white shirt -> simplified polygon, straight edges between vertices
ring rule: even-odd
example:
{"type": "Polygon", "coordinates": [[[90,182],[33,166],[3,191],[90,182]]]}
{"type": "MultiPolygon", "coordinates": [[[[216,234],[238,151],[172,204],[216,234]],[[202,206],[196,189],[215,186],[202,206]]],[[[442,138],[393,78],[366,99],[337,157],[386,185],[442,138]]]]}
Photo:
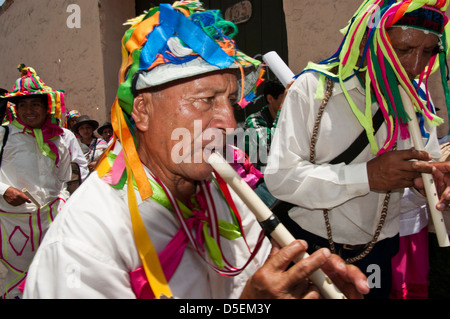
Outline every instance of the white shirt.
{"type": "Polygon", "coordinates": [[[400,225],[400,231],[399,233],[401,237],[407,236],[419,233],[420,231],[428,225],[429,220],[428,219],[427,202],[426,197],[416,193],[410,189],[405,189],[401,204],[400,225]]]}
{"type": "MultiPolygon", "coordinates": [[[[43,205],[47,204],[59,197],[67,198],[67,193],[65,189],[65,182],[69,181],[71,176],[70,157],[68,150],[61,137],[57,137],[54,141],[60,157],[57,167],[54,160],[42,154],[39,149],[36,140],[33,136],[21,133],[21,130],[13,125],[9,125],[9,136],[4,150],[0,173],[0,209],[9,212],[31,212],[36,210],[35,204],[29,203],[15,207],[11,206],[4,200],[3,195],[8,188],[12,186],[20,190],[26,188],[30,193],[34,197],[43,205]],[[64,196],[60,195],[64,192],[64,196]]],[[[1,127],[0,145],[2,144],[5,128],[1,127]]]]}
{"type": "MultiPolygon", "coordinates": [[[[130,284],[129,273],[142,266],[135,244],[127,201],[126,189],[117,191],[101,180],[95,171],[70,198],[48,232],[29,269],[24,298],[136,298],[130,284]]],[[[201,259],[189,244],[177,269],[169,284],[175,298],[238,298],[247,280],[264,262],[269,252],[270,244],[266,238],[261,249],[256,257],[240,276],[234,277],[225,277],[218,274],[201,259]]],[[[141,216],[157,252],[163,250],[179,229],[179,223],[173,213],[151,199],[142,201],[136,192],[141,216]]],[[[250,255],[249,250],[240,237],[232,242],[223,238],[222,242],[224,254],[237,266],[242,266],[250,255]]],[[[253,248],[261,229],[254,217],[238,198],[234,194],[235,202],[242,217],[247,240],[253,248]]],[[[213,187],[213,195],[220,219],[231,221],[228,207],[215,187],[213,187]]]]}
{"type": "MultiPolygon", "coordinates": [[[[316,147],[316,166],[309,162],[311,137],[315,121],[322,101],[315,98],[318,81],[318,74],[310,72],[303,75],[296,80],[286,96],[272,144],[265,176],[266,184],[273,195],[282,200],[299,205],[289,212],[290,217],[306,230],[327,239],[325,223],[322,210],[328,208],[334,242],[354,245],[367,243],[372,239],[379,221],[385,195],[384,193],[370,191],[366,165],[375,155],[371,154],[369,146],[349,165],[341,164],[333,165],[327,164],[350,146],[363,130],[356,117],[353,113],[339,84],[334,85],[333,94],[323,114],[316,147]]],[[[396,190],[392,192],[387,218],[379,239],[389,238],[399,233],[400,200],[403,190],[396,190]]],[[[355,104],[364,112],[365,104],[365,90],[354,76],[346,83],[346,87],[355,104]]],[[[435,128],[427,128],[432,135],[426,143],[426,150],[437,160],[440,156],[440,150],[437,140],[435,128]]],[[[385,123],[374,137],[379,147],[383,146],[387,135],[387,129],[385,123]]],[[[409,149],[412,145],[410,140],[399,139],[397,149],[409,149]]],[[[378,103],[372,103],[372,115],[378,110],[378,103]]]]}
{"type": "Polygon", "coordinates": [[[70,152],[71,162],[77,163],[79,165],[81,176],[81,181],[85,180],[89,174],[88,164],[85,156],[75,135],[73,132],[67,129],[63,128],[64,132],[63,138],[70,152]]]}
{"type": "Polygon", "coordinates": [[[81,137],[77,139],[82,151],[83,152],[88,163],[95,162],[101,157],[103,153],[108,147],[108,143],[102,139],[100,138],[96,138],[94,137],[91,141],[89,146],[88,146],[81,141],[81,137]]]}

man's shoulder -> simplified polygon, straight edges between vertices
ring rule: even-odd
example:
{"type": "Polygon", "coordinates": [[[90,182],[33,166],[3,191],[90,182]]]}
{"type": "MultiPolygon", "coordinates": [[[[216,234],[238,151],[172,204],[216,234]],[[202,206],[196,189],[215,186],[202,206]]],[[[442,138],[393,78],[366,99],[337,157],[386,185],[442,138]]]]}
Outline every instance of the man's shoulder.
{"type": "Polygon", "coordinates": [[[97,141],[97,146],[100,147],[106,147],[108,146],[108,142],[107,142],[103,139],[99,138],[97,141]]]}
{"type": "MultiPolygon", "coordinates": [[[[98,199],[100,201],[106,201],[106,202],[110,201],[110,197],[116,197],[116,193],[120,193],[120,189],[119,191],[107,183],[103,178],[99,177],[96,171],[93,171],[90,175],[86,180],[79,188],[77,191],[79,197],[82,198],[98,199]]],[[[117,197],[121,197],[118,194],[117,197]]]]}
{"type": "Polygon", "coordinates": [[[1,141],[6,133],[7,132],[9,131],[9,126],[2,126],[4,125],[0,126],[0,139],[1,141]]]}
{"type": "Polygon", "coordinates": [[[16,138],[20,138],[23,136],[25,136],[25,134],[17,134],[21,132],[18,128],[13,125],[9,124],[10,125],[1,125],[0,128],[0,145],[3,145],[3,142],[7,142],[6,141],[11,139],[13,135],[16,138]]]}
{"type": "Polygon", "coordinates": [[[6,125],[0,125],[0,134],[2,134],[2,135],[6,132],[11,132],[9,133],[15,132],[20,130],[13,125],[9,124],[8,125],[4,124],[6,125]]]}
{"type": "Polygon", "coordinates": [[[297,79],[293,82],[311,81],[318,80],[320,76],[320,73],[316,71],[312,70],[305,70],[297,76],[297,79]]]}
{"type": "Polygon", "coordinates": [[[3,154],[3,150],[9,135],[9,127],[7,126],[0,126],[0,162],[1,164],[1,158],[3,154]]]}
{"type": "Polygon", "coordinates": [[[294,93],[302,95],[305,94],[310,94],[311,92],[315,93],[320,82],[320,78],[321,74],[315,71],[311,70],[306,70],[301,73],[298,76],[290,87],[289,93],[294,93]]]}
{"type": "MultiPolygon", "coordinates": [[[[76,219],[82,218],[83,219],[88,220],[92,218],[101,220],[106,218],[112,223],[112,219],[122,219],[121,215],[126,215],[121,211],[127,211],[126,198],[124,190],[117,190],[100,178],[98,176],[96,172],[93,172],[77,189],[70,197],[63,207],[61,212],[63,215],[72,216],[76,219]]],[[[67,217],[70,219],[73,217],[67,217]]]]}
{"type": "Polygon", "coordinates": [[[65,128],[61,128],[63,129],[63,134],[62,136],[67,139],[75,140],[77,139],[75,135],[71,130],[65,128]]]}

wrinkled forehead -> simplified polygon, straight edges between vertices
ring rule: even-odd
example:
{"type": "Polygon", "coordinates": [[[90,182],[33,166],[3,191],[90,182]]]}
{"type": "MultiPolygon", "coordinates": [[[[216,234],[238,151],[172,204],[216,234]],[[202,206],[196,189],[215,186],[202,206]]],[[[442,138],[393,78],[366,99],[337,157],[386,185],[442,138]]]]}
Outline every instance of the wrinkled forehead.
{"type": "Polygon", "coordinates": [[[169,90],[171,91],[176,90],[182,91],[188,93],[198,93],[209,90],[227,91],[231,94],[237,94],[239,89],[238,83],[239,73],[237,70],[230,69],[226,69],[203,74],[173,81],[137,92],[138,94],[142,92],[155,93],[160,93],[169,90]]]}
{"type": "Polygon", "coordinates": [[[236,70],[232,70],[228,69],[229,70],[224,70],[208,73],[194,77],[188,82],[194,83],[199,89],[206,88],[215,88],[218,90],[223,91],[227,90],[231,93],[237,93],[238,87],[238,73],[236,70]]]}

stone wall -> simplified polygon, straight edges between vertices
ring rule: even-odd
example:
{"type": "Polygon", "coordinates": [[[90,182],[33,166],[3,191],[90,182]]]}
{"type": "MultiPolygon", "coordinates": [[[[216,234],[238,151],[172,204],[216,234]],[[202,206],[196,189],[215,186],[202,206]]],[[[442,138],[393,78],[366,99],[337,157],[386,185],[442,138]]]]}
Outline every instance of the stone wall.
{"type": "Polygon", "coordinates": [[[89,115],[101,123],[109,118],[109,109],[114,99],[117,86],[117,73],[121,63],[120,39],[126,29],[121,23],[134,16],[134,2],[130,1],[111,0],[105,1],[81,0],[15,0],[0,17],[0,68],[1,72],[0,87],[10,90],[18,76],[17,66],[22,63],[33,67],[44,82],[53,88],[66,90],[66,110],[78,109],[81,113],[89,115]],[[69,10],[74,3],[80,10],[69,10]],[[79,26],[75,24],[77,18],[79,13],[79,26]]]}

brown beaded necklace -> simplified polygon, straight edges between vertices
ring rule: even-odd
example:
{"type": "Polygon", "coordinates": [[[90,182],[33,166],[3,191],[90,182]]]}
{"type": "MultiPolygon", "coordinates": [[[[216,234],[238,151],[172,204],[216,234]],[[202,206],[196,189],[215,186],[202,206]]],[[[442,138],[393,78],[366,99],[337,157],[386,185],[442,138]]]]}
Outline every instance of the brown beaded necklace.
{"type": "MultiPolygon", "coordinates": [[[[331,98],[334,86],[334,81],[327,77],[327,90],[318,113],[315,123],[311,139],[310,148],[310,162],[315,165],[315,151],[319,128],[325,107],[326,107],[330,98],[331,98]]],[[[367,256],[371,251],[378,240],[381,231],[386,219],[389,202],[390,200],[391,192],[389,191],[386,195],[383,205],[380,220],[374,235],[372,239],[369,243],[364,246],[364,251],[356,257],[345,259],[346,263],[350,264],[360,260],[367,256]]],[[[329,219],[329,210],[324,208],[323,213],[324,217],[327,231],[327,235],[330,247],[331,253],[336,253],[336,251],[332,235],[331,227],[329,219]]]]}

